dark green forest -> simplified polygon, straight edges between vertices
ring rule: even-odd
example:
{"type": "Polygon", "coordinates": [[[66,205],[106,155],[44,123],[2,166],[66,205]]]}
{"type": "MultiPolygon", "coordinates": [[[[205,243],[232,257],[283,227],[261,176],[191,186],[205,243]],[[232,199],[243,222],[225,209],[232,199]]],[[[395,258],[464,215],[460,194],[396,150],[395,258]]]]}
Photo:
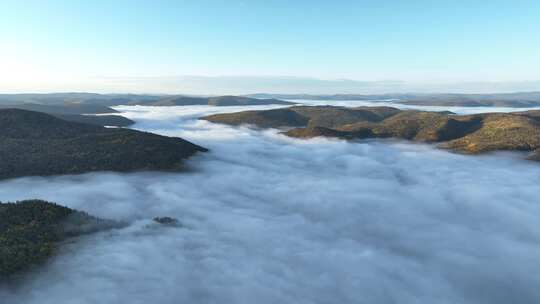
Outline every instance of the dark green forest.
{"type": "Polygon", "coordinates": [[[183,168],[183,160],[198,152],[208,151],[206,149],[182,139],[162,136],[150,133],[118,128],[108,128],[87,124],[71,122],[43,113],[14,109],[0,110],[0,160],[0,179],[27,176],[42,176],[60,174],[74,174],[95,171],[119,171],[123,172],[145,170],[179,170],[183,168]]]}
{"type": "Polygon", "coordinates": [[[28,200],[12,203],[0,203],[0,278],[5,279],[30,269],[47,261],[58,250],[58,244],[67,238],[122,226],[122,224],[113,221],[100,219],[79,211],[41,200],[28,200]]]}

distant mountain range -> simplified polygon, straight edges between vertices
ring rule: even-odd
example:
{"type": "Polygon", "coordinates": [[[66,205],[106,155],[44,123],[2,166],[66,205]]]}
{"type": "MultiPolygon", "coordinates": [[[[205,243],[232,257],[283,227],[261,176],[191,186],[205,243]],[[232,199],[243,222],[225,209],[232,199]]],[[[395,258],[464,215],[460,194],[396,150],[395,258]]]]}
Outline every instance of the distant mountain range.
{"type": "Polygon", "coordinates": [[[118,113],[118,111],[106,106],[101,105],[81,104],[68,104],[62,105],[58,104],[50,105],[39,104],[21,103],[23,104],[11,105],[0,105],[0,109],[10,109],[14,108],[40,112],[49,114],[65,120],[103,126],[127,127],[135,123],[131,120],[119,115],[102,115],[106,113],[118,113]],[[85,114],[100,114],[99,116],[93,115],[82,115],[85,114]]]}
{"type": "Polygon", "coordinates": [[[540,92],[519,92],[515,93],[485,94],[419,94],[413,93],[401,94],[333,94],[321,95],[299,94],[253,94],[242,96],[222,96],[210,97],[173,95],[107,94],[83,93],[23,94],[0,94],[0,107],[15,107],[58,114],[60,110],[62,114],[92,114],[115,113],[111,106],[126,105],[165,106],[207,105],[216,106],[239,106],[276,104],[281,105],[292,105],[294,102],[284,100],[326,100],[330,101],[359,100],[379,101],[390,100],[399,103],[413,105],[478,107],[479,106],[530,107],[540,107],[540,92]]]}
{"type": "Polygon", "coordinates": [[[26,103],[34,104],[49,105],[83,104],[92,105],[111,106],[132,103],[152,101],[163,98],[159,96],[149,95],[123,94],[106,94],[67,92],[69,93],[28,94],[0,94],[0,105],[14,105],[26,103]]]}
{"type": "Polygon", "coordinates": [[[95,171],[120,171],[124,172],[143,170],[178,170],[183,168],[183,160],[199,152],[208,150],[180,138],[174,138],[122,128],[109,128],[83,123],[73,122],[58,118],[48,114],[17,109],[1,109],[0,114],[0,145],[0,179],[37,175],[74,174],[95,171]]]}
{"type": "Polygon", "coordinates": [[[239,96],[230,96],[208,97],[200,97],[178,96],[173,96],[169,97],[164,97],[158,100],[143,102],[136,102],[132,104],[156,106],[176,106],[199,105],[222,106],[238,106],[261,105],[277,104],[278,105],[291,105],[295,103],[269,98],[271,99],[262,99],[239,96]]]}
{"type": "Polygon", "coordinates": [[[112,114],[119,113],[111,106],[124,105],[167,106],[205,105],[218,106],[237,106],[260,105],[276,104],[283,105],[292,105],[292,102],[283,101],[275,99],[261,99],[237,96],[202,97],[180,96],[163,96],[141,95],[126,94],[120,95],[117,94],[105,95],[90,93],[55,93],[51,94],[8,94],[0,95],[0,109],[7,109],[14,108],[47,113],[66,120],[102,126],[128,127],[135,122],[119,115],[102,115],[105,114],[112,114]],[[93,115],[83,115],[86,114],[100,114],[99,116],[93,115]]]}
{"type": "Polygon", "coordinates": [[[338,101],[349,100],[368,100],[372,101],[383,100],[393,100],[398,103],[413,105],[440,106],[453,106],[476,107],[483,106],[487,107],[491,106],[510,107],[540,107],[540,92],[519,92],[517,93],[485,94],[383,94],[371,95],[349,94],[321,95],[297,94],[252,94],[247,96],[255,98],[273,98],[293,100],[334,100],[338,101]]]}
{"type": "MultiPolygon", "coordinates": [[[[111,109],[107,109],[107,107],[122,105],[166,106],[200,105],[223,106],[267,105],[270,104],[293,104],[289,102],[270,98],[268,99],[254,98],[242,96],[225,96],[207,97],[175,95],[146,95],[124,94],[106,94],[84,93],[53,93],[49,94],[0,94],[0,105],[7,106],[11,106],[25,104],[34,104],[33,110],[38,110],[35,105],[48,106],[59,106],[66,107],[63,111],[70,111],[70,109],[77,112],[81,109],[85,109],[84,114],[92,113],[96,114],[101,113],[111,113],[111,109]]],[[[66,114],[81,114],[81,113],[63,113],[66,114]]]]}
{"type": "Polygon", "coordinates": [[[212,115],[201,118],[212,122],[234,125],[246,124],[264,128],[284,128],[284,134],[291,137],[303,138],[322,137],[334,137],[346,139],[389,138],[405,139],[418,142],[437,143],[439,147],[463,153],[475,154],[493,151],[519,151],[530,152],[529,159],[540,160],[540,110],[511,113],[493,113],[469,115],[456,115],[450,112],[434,112],[410,110],[401,110],[390,107],[360,107],[352,108],[329,106],[297,106],[287,108],[259,111],[247,111],[212,115]]]}

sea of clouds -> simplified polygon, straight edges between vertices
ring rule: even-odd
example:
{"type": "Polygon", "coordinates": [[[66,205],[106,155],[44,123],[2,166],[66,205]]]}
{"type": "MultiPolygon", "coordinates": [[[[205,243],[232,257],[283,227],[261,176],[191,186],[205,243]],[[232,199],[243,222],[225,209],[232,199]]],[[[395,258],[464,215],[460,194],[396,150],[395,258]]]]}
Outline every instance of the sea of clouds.
{"type": "Polygon", "coordinates": [[[128,228],[91,235],[66,244],[56,259],[30,276],[22,286],[0,289],[0,303],[18,304],[101,303],[450,303],[540,303],[540,165],[511,154],[463,156],[436,149],[430,146],[390,141],[348,142],[328,139],[298,140],[282,136],[275,130],[264,131],[213,124],[196,118],[211,113],[239,111],[246,108],[188,107],[134,107],[117,107],[137,123],[134,128],[187,139],[210,149],[209,153],[200,154],[187,161],[187,171],[182,173],[138,173],[130,174],[100,173],[42,178],[22,178],[0,182],[0,198],[4,201],[38,198],[50,200],[103,217],[129,221],[128,228]],[[161,226],[150,221],[155,216],[177,217],[184,227],[161,226]]]}

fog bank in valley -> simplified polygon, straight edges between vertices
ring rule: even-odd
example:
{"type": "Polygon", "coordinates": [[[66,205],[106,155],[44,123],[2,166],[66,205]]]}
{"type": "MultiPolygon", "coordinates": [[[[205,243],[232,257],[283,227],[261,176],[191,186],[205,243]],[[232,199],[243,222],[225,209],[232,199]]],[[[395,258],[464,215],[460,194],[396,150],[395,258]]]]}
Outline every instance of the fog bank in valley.
{"type": "Polygon", "coordinates": [[[172,136],[179,136],[211,149],[209,153],[198,155],[188,162],[189,171],[184,173],[100,173],[42,178],[25,178],[0,182],[0,198],[5,201],[33,198],[47,199],[103,217],[130,221],[131,225],[124,229],[92,235],[66,245],[55,260],[32,276],[18,289],[1,288],[0,298],[3,303],[333,303],[540,303],[540,198],[540,164],[521,160],[514,155],[463,156],[421,145],[389,141],[348,142],[323,139],[301,141],[284,137],[274,130],[263,131],[217,125],[195,119],[209,113],[246,109],[233,107],[225,109],[195,106],[166,108],[120,107],[126,117],[136,120],[135,128],[172,136]],[[150,221],[153,216],[175,216],[185,226],[181,228],[157,226],[150,221]]]}

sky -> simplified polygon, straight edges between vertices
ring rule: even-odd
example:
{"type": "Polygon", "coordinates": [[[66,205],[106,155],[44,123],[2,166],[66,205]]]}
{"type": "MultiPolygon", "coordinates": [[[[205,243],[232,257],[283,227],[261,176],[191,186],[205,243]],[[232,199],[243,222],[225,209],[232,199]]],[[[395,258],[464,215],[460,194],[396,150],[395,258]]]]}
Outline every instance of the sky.
{"type": "MultiPolygon", "coordinates": [[[[414,83],[496,82],[500,83],[540,81],[540,39],[536,39],[540,25],[540,2],[536,1],[325,1],[222,1],[218,0],[178,1],[158,0],[154,1],[124,0],[111,1],[53,0],[0,1],[0,92],[74,90],[160,92],[165,93],[177,90],[212,93],[212,80],[195,89],[181,85],[183,77],[196,77],[220,81],[223,87],[231,77],[257,80],[264,85],[264,79],[272,77],[285,81],[289,79],[336,80],[344,79],[364,82],[396,80],[414,83]]],[[[245,82],[239,90],[251,91],[250,84],[245,82]]]]}

